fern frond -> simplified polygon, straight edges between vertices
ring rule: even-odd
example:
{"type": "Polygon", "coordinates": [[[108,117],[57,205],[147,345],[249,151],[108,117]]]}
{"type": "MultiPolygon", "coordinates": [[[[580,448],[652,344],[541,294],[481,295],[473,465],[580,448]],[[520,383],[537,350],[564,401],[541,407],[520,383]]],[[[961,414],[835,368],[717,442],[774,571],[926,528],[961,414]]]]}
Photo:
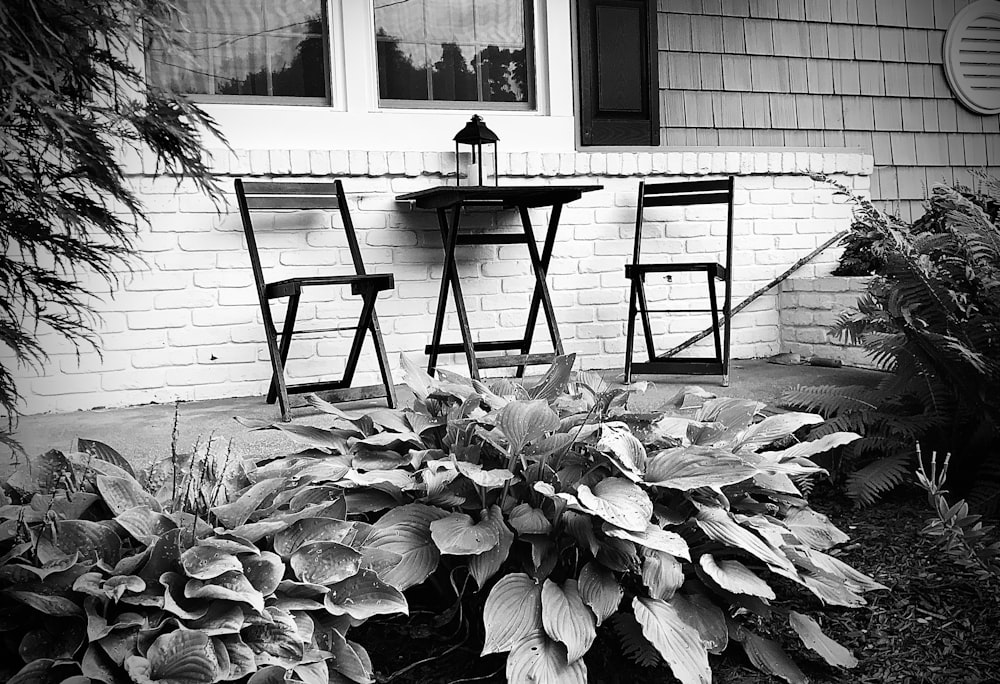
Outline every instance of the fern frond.
{"type": "Polygon", "coordinates": [[[778,406],[818,413],[826,418],[849,412],[877,409],[878,405],[873,399],[871,388],[858,385],[847,386],[825,385],[810,386],[798,385],[784,391],[777,400],[778,406]]]}
{"type": "Polygon", "coordinates": [[[871,505],[882,495],[886,493],[903,482],[910,469],[912,456],[908,452],[904,452],[884,457],[873,462],[848,476],[846,490],[849,497],[860,505],[871,505]]]}
{"type": "Polygon", "coordinates": [[[661,664],[662,660],[657,650],[645,637],[642,632],[642,628],[631,613],[620,612],[611,617],[612,628],[621,641],[623,652],[637,664],[643,667],[654,667],[661,664]]]}

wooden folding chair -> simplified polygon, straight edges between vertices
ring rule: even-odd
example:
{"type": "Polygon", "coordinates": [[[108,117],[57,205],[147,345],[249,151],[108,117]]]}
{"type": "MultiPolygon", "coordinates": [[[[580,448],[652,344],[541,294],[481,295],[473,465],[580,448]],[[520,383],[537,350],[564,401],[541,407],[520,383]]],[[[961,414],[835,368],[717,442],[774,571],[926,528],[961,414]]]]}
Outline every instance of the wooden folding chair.
{"type": "Polygon", "coordinates": [[[633,374],[721,374],[723,387],[729,385],[729,378],[732,298],[733,199],[734,178],[729,179],[663,183],[646,183],[642,180],[639,185],[634,242],[633,263],[625,265],[625,275],[631,282],[624,377],[627,383],[633,374]],[[678,207],[714,204],[727,206],[724,265],[715,261],[679,263],[641,263],[641,248],[644,207],[678,207]],[[713,357],[677,357],[669,352],[656,355],[649,313],[710,313],[715,353],[713,357]],[[707,294],[710,304],[709,309],[649,309],[645,288],[647,274],[660,274],[687,273],[702,273],[706,276],[707,294]],[[636,314],[641,318],[648,361],[632,363],[636,314]],[[721,315],[717,299],[716,281],[724,282],[724,294],[721,315]]]}
{"type": "Polygon", "coordinates": [[[389,408],[395,406],[396,398],[385,348],[375,311],[375,303],[379,292],[394,288],[393,274],[366,274],[357,238],[341,181],[316,183],[244,181],[236,178],[235,186],[265,330],[265,334],[273,372],[266,403],[278,401],[283,422],[290,420],[289,394],[321,392],[331,401],[346,401],[382,397],[386,397],[389,408]],[[265,282],[253,228],[252,211],[318,210],[338,209],[354,266],[354,273],[345,275],[326,275],[290,278],[274,282],[265,282]],[[342,380],[286,384],[284,370],[293,336],[337,332],[353,329],[354,333],[342,380]],[[299,330],[295,326],[300,296],[305,288],[318,286],[350,286],[352,295],[361,297],[362,305],[358,323],[353,326],[299,330]],[[371,334],[382,378],[382,385],[351,387],[366,333],[371,334]],[[277,332],[271,313],[270,300],[289,297],[281,332],[277,332]]]}

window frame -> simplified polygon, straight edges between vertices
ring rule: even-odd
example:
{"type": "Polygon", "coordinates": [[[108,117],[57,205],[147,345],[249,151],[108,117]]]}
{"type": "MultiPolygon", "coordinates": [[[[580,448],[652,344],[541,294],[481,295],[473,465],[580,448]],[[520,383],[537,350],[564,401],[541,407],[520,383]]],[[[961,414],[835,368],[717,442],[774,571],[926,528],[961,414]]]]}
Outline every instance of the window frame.
{"type": "MultiPolygon", "coordinates": [[[[287,105],[311,107],[325,107],[331,105],[333,85],[335,77],[332,60],[332,44],[333,28],[331,6],[331,0],[318,0],[322,11],[321,19],[324,30],[322,34],[323,58],[326,67],[324,77],[325,96],[304,96],[238,95],[223,95],[212,93],[185,93],[185,97],[198,104],[236,104],[259,105],[287,105]]],[[[144,78],[148,75],[149,63],[149,55],[143,55],[144,78]]],[[[266,52],[267,61],[270,62],[271,54],[266,52]]],[[[210,76],[211,82],[216,79],[214,74],[210,76]]],[[[279,0],[267,0],[273,2],[279,0]]]]}

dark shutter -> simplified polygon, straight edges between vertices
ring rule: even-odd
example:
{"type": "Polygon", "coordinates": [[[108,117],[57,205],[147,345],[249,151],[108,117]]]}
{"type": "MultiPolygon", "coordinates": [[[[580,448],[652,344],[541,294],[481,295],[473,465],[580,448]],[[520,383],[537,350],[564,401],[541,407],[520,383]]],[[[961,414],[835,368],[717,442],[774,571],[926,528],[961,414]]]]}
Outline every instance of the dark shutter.
{"type": "Polygon", "coordinates": [[[658,95],[656,58],[656,0],[577,0],[580,61],[580,98],[581,144],[588,145],[646,146],[659,144],[658,95]]]}

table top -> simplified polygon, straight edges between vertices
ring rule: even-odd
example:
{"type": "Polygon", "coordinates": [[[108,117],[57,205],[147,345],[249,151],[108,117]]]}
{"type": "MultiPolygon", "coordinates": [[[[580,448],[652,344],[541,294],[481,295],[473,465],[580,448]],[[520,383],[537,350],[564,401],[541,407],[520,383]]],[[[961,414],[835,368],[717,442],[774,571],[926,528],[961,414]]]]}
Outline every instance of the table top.
{"type": "Polygon", "coordinates": [[[430,209],[449,208],[460,204],[490,206],[497,206],[502,208],[521,207],[539,207],[570,202],[580,198],[583,193],[603,189],[602,185],[590,184],[588,185],[534,185],[512,186],[463,186],[447,185],[437,186],[397,196],[397,201],[412,201],[417,208],[430,209]]]}

